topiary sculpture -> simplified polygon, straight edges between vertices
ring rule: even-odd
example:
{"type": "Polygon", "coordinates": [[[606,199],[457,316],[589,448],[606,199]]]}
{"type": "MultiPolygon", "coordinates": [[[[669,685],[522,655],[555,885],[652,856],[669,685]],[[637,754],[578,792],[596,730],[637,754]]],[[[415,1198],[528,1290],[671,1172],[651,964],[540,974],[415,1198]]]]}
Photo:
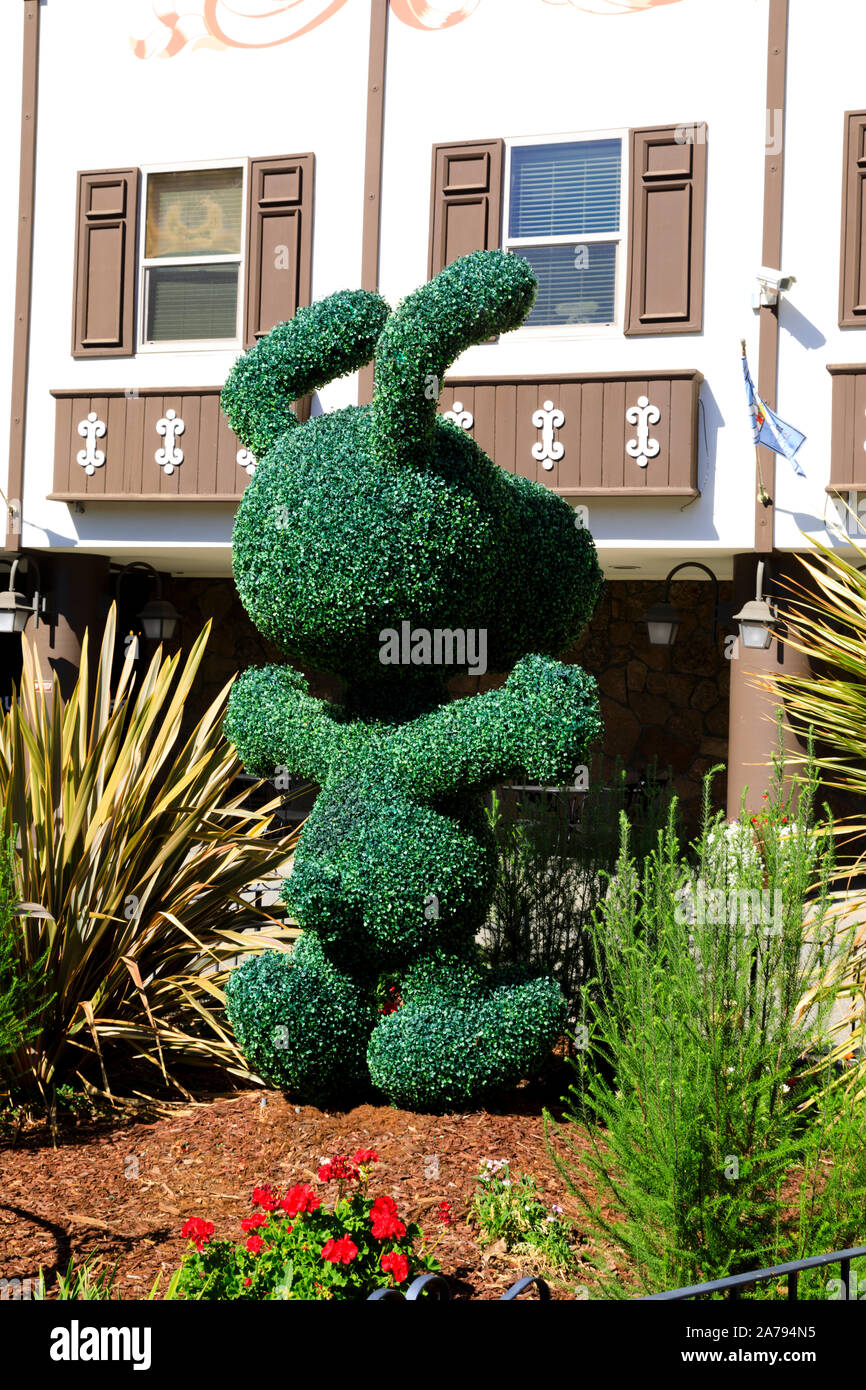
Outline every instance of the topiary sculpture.
{"type": "Polygon", "coordinates": [[[435,1109],[466,1104],[533,1071],[546,1057],[565,1023],[566,1005],[552,980],[483,971],[473,942],[490,908],[497,851],[483,812],[482,792],[519,771],[547,783],[567,775],[601,729],[594,683],[582,670],[551,659],[579,634],[596,605],[602,581],[593,543],[566,502],[533,481],[498,469],[468,434],[436,413],[442,375],[462,350],[522,323],[537,288],[528,262],[512,253],[475,252],[453,263],[391,312],[381,296],[343,291],[299,312],[237,360],[222,394],[222,410],[259,463],[240,503],[234,530],[234,573],[241,600],[254,622],[291,660],[342,676],[348,687],[341,707],[310,697],[303,675],[287,664],[249,670],[233,686],[224,727],[251,774],[271,777],[281,767],[321,784],[282,894],[304,932],[292,954],[251,957],[227,981],[228,1012],[242,1048],[266,1078],[310,1101],[335,1098],[367,1076],[398,1105],[435,1109]],[[445,683],[460,667],[434,663],[430,634],[485,633],[492,669],[513,671],[501,689],[450,702],[445,683]],[[374,402],[298,423],[290,403],[376,356],[374,402]],[[384,1017],[376,1009],[376,986],[386,971],[400,974],[402,1006],[384,1017]],[[386,664],[383,642],[399,629],[412,639],[411,661],[386,664]]]}

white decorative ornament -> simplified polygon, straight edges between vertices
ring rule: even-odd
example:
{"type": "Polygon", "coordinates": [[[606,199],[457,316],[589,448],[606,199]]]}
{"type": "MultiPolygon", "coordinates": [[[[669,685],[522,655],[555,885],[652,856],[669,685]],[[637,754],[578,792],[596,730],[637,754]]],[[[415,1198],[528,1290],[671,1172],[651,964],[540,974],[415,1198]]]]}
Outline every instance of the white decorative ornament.
{"type": "Polygon", "coordinates": [[[564,444],[555,440],[555,431],[563,426],[565,422],[564,411],[554,406],[553,401],[547,400],[541,409],[537,409],[532,416],[532,424],[543,431],[541,440],[532,446],[532,455],[548,472],[564,455],[564,444]]]}
{"type": "Polygon", "coordinates": [[[629,407],[626,411],[626,421],[637,428],[637,439],[626,442],[626,452],[641,468],[646,468],[650,459],[656,458],[660,451],[660,443],[649,436],[649,426],[659,423],[661,416],[659,408],[651,404],[646,396],[641,395],[636,405],[629,407]]]}
{"type": "Polygon", "coordinates": [[[247,449],[241,448],[236,455],[236,462],[240,466],[251,476],[254,474],[257,463],[257,461],[253,453],[247,449]]]}
{"type": "Polygon", "coordinates": [[[451,409],[443,412],[444,418],[449,420],[464,430],[470,430],[474,424],[474,418],[471,412],[464,408],[461,401],[455,400],[451,409]]]}
{"type": "Polygon", "coordinates": [[[85,447],[77,453],[77,462],[84,467],[87,476],[93,476],[95,468],[103,466],[105,459],[104,452],[95,448],[95,439],[104,437],[106,433],[106,424],[99,419],[96,412],[91,411],[85,420],[80,421],[77,427],[78,434],[86,440],[85,447]]]}
{"type": "Polygon", "coordinates": [[[157,450],[154,455],[155,460],[164,470],[167,475],[171,475],[176,467],[182,464],[184,456],[182,450],[176,446],[176,438],[185,431],[185,424],[182,418],[178,417],[174,409],[169,409],[164,417],[159,420],[156,425],[157,433],[165,438],[165,446],[157,450]]]}

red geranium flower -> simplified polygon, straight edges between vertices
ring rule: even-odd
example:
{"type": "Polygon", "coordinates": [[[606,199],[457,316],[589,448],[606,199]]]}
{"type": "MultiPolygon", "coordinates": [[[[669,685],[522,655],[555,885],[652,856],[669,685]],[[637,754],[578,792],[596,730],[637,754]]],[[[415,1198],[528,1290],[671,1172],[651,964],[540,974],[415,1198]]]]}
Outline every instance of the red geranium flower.
{"type": "Polygon", "coordinates": [[[241,1220],[242,1230],[246,1232],[253,1231],[267,1222],[268,1218],[266,1214],[258,1213],[245,1218],[241,1220]]]}
{"type": "Polygon", "coordinates": [[[287,1214],[293,1216],[306,1211],[312,1212],[318,1208],[322,1203],[309,1184],[295,1185],[289,1190],[283,1198],[280,1204],[287,1214]]]}
{"type": "Polygon", "coordinates": [[[253,1254],[259,1254],[264,1247],[264,1243],[260,1236],[253,1234],[246,1240],[246,1249],[253,1254]]]}
{"type": "Polygon", "coordinates": [[[403,1282],[407,1277],[408,1273],[408,1261],[406,1255],[401,1252],[390,1252],[382,1255],[380,1262],[381,1268],[385,1271],[391,1273],[397,1283],[403,1282]]]}
{"type": "Polygon", "coordinates": [[[208,1242],[214,1231],[214,1224],[201,1218],[194,1217],[187,1220],[183,1226],[181,1232],[182,1237],[191,1239],[199,1253],[204,1244],[208,1242]]]}
{"type": "Polygon", "coordinates": [[[318,1179],[325,1183],[335,1180],[339,1181],[354,1180],[360,1176],[357,1167],[350,1163],[346,1156],[336,1155],[318,1170],[318,1179]]]}
{"type": "Polygon", "coordinates": [[[254,1206],[260,1206],[266,1211],[272,1211],[276,1208],[277,1202],[276,1194],[268,1184],[264,1186],[256,1186],[253,1191],[251,1200],[254,1206]]]}
{"type": "Polygon", "coordinates": [[[334,1263],[350,1264],[358,1253],[358,1248],[347,1234],[337,1240],[329,1239],[321,1251],[321,1259],[334,1263]]]}
{"type": "Polygon", "coordinates": [[[442,1200],[439,1205],[438,1218],[442,1224],[448,1225],[452,1224],[453,1217],[451,1207],[447,1200],[442,1200]]]}
{"type": "Polygon", "coordinates": [[[396,1203],[390,1196],[380,1196],[372,1205],[369,1212],[372,1223],[372,1235],[377,1239],[400,1238],[406,1234],[406,1226],[398,1219],[396,1203]]]}
{"type": "Polygon", "coordinates": [[[374,1151],[370,1149],[366,1150],[360,1148],[355,1154],[353,1158],[354,1163],[360,1165],[374,1163],[378,1162],[378,1154],[374,1151]]]}

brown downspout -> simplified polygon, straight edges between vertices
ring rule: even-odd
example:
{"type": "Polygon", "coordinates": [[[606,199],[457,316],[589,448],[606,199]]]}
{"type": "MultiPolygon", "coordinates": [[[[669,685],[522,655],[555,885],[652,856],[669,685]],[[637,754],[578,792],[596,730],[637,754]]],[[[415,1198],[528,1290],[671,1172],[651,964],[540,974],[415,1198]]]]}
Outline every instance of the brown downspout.
{"type": "MultiPolygon", "coordinates": [[[[371,18],[368,79],[362,244],[362,289],[378,291],[381,220],[381,193],[384,129],[384,103],[389,0],[371,0],[371,18]]],[[[373,393],[373,365],[369,364],[359,371],[358,404],[370,403],[373,393]]]]}
{"type": "Polygon", "coordinates": [[[19,552],[21,548],[21,513],[23,489],[25,432],[32,287],[33,233],[35,188],[39,29],[39,0],[24,0],[23,70],[15,308],[11,394],[10,446],[7,490],[7,519],[5,531],[5,552],[19,552]]]}

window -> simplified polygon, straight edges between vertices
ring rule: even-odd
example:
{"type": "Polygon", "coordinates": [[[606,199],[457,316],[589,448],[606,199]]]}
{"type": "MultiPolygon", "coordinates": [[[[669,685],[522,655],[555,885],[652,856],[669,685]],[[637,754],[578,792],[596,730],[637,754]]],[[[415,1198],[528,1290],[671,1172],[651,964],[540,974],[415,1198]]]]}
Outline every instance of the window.
{"type": "Polygon", "coordinates": [[[619,261],[622,238],[623,166],[622,137],[534,143],[513,143],[509,149],[506,182],[505,247],[529,260],[539,285],[535,303],[525,326],[613,325],[618,321],[619,261]]]}
{"type": "Polygon", "coordinates": [[[148,173],[146,177],[142,269],[142,344],[237,341],[239,336],[239,291],[243,233],[244,167],[243,166],[148,173]]]}

